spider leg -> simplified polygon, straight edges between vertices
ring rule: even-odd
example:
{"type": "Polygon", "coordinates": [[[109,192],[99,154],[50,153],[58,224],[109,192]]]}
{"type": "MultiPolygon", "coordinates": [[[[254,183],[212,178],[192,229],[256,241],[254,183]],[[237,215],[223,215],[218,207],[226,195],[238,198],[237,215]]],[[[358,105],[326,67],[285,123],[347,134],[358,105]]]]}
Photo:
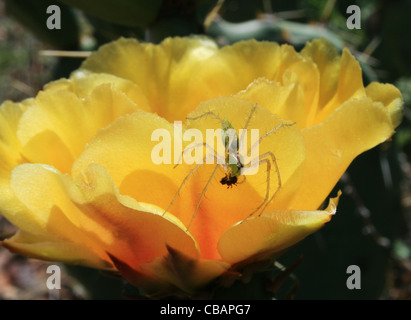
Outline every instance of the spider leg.
{"type": "Polygon", "coordinates": [[[216,173],[219,166],[218,163],[213,170],[213,171],[207,182],[207,183],[203,189],[198,202],[197,203],[195,210],[189,223],[186,230],[187,233],[189,229],[199,208],[202,200],[213,178],[216,173]]]}
{"type": "Polygon", "coordinates": [[[263,154],[258,157],[263,158],[259,160],[259,166],[265,164],[266,164],[267,168],[267,181],[265,198],[264,199],[259,206],[246,217],[243,221],[243,222],[249,218],[257,212],[262,208],[262,209],[259,215],[260,216],[268,205],[269,205],[282,186],[280,173],[279,170],[276,158],[272,152],[267,152],[263,154]],[[274,165],[277,175],[277,177],[278,185],[276,190],[270,198],[269,197],[270,190],[271,168],[271,160],[274,165]]]}
{"type": "MultiPolygon", "coordinates": [[[[270,161],[268,157],[270,157],[272,162],[273,162],[276,172],[277,176],[277,180],[278,182],[276,191],[273,194],[269,200],[265,202],[265,204],[260,213],[259,216],[263,213],[266,208],[271,202],[279,191],[282,186],[281,176],[280,173],[278,166],[277,160],[275,156],[272,152],[267,152],[263,154],[260,157],[268,159],[268,163],[270,161]]],[[[267,181],[267,186],[269,183],[269,181],[267,181]]]]}
{"type": "Polygon", "coordinates": [[[257,107],[257,105],[255,105],[251,110],[245,125],[243,129],[245,130],[243,131],[241,136],[240,139],[241,142],[245,140],[243,140],[244,136],[245,132],[246,134],[246,130],[251,120],[252,116],[255,111],[257,107]]]}
{"type": "Polygon", "coordinates": [[[237,181],[236,185],[237,184],[241,184],[245,182],[246,181],[246,177],[247,176],[243,175],[238,176],[243,178],[244,179],[240,182],[237,181]]]}
{"type": "MultiPolygon", "coordinates": [[[[217,163],[222,164],[226,161],[225,160],[222,156],[218,155],[215,149],[205,142],[201,143],[199,143],[195,145],[184,149],[177,163],[178,164],[175,164],[173,168],[176,168],[180,163],[181,165],[181,161],[184,154],[191,151],[192,150],[202,146],[205,147],[213,152],[215,157],[214,159],[217,159],[217,163]]],[[[204,160],[207,156],[203,158],[202,162],[203,164],[204,160]]]]}
{"type": "Polygon", "coordinates": [[[217,119],[222,125],[224,124],[223,120],[214,113],[215,112],[210,111],[208,112],[207,112],[199,116],[195,117],[186,117],[187,120],[196,120],[206,116],[210,115],[217,119]]]}
{"type": "Polygon", "coordinates": [[[294,123],[283,123],[279,125],[271,130],[267,132],[258,139],[251,147],[247,153],[248,158],[250,156],[252,151],[256,146],[257,145],[261,143],[263,139],[267,137],[278,130],[284,127],[289,127],[295,125],[295,121],[294,123]]]}
{"type": "MultiPolygon", "coordinates": [[[[162,216],[166,215],[165,214],[171,207],[175,201],[182,188],[184,185],[192,175],[192,174],[200,168],[200,166],[202,166],[207,157],[212,156],[210,155],[205,155],[207,156],[203,157],[202,162],[196,165],[187,175],[183,180],[173,198],[168,206],[163,213],[162,216]]],[[[214,158],[215,160],[215,155],[214,158]]]]}

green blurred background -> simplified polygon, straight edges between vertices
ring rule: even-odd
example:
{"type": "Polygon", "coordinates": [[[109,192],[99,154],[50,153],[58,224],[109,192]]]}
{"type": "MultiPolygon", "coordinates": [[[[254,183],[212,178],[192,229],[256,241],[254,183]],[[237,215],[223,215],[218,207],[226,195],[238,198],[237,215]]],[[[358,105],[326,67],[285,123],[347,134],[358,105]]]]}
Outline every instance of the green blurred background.
{"type": "MultiPolygon", "coordinates": [[[[344,192],[336,216],[324,228],[293,248],[278,260],[285,266],[291,266],[302,256],[300,263],[275,294],[277,298],[286,297],[289,289],[299,285],[293,295],[295,299],[411,299],[411,169],[409,159],[411,155],[411,62],[411,0],[334,1],[314,0],[259,0],[255,1],[237,0],[116,0],[0,0],[0,101],[8,99],[16,101],[35,95],[49,80],[67,76],[80,65],[82,58],[59,57],[56,53],[48,54],[44,50],[87,52],[92,51],[102,44],[124,36],[157,43],[169,36],[197,34],[205,34],[213,38],[221,45],[252,38],[293,44],[299,50],[307,41],[324,36],[339,49],[347,46],[361,63],[365,84],[374,81],[394,83],[401,91],[405,102],[404,119],[393,139],[359,156],[351,165],[346,175],[338,184],[333,193],[340,188],[344,192]],[[61,29],[50,30],[46,28],[47,6],[58,5],[61,10],[61,29]],[[347,29],[347,7],[355,3],[361,10],[361,29],[347,29]],[[361,270],[361,289],[349,290],[346,285],[349,265],[358,265],[361,270]]],[[[66,266],[65,286],[61,298],[69,299],[120,298],[124,286],[121,281],[103,276],[97,271],[66,266]]],[[[28,261],[22,257],[9,256],[4,249],[0,249],[0,298],[14,299],[48,297],[47,293],[34,291],[37,281],[29,285],[20,279],[20,268],[44,280],[43,265],[39,262],[28,261]],[[24,263],[31,263],[28,268],[24,263]]],[[[231,289],[217,291],[216,298],[232,298],[255,299],[271,297],[266,287],[278,276],[278,271],[256,274],[251,284],[236,283],[231,289]]],[[[0,216],[0,234],[14,231],[0,216]]]]}

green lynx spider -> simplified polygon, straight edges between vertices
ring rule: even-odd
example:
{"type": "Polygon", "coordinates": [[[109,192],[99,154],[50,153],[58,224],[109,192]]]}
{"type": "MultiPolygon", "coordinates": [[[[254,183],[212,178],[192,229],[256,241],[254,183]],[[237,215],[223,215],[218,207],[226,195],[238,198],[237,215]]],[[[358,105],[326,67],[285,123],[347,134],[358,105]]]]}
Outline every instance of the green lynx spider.
{"type": "MultiPolygon", "coordinates": [[[[239,139],[230,121],[226,119],[222,119],[211,111],[196,117],[185,119],[190,120],[196,120],[208,116],[212,116],[220,122],[223,134],[223,140],[225,151],[225,158],[221,162],[221,158],[211,146],[204,142],[184,150],[183,154],[192,150],[198,147],[205,147],[212,151],[215,163],[217,163],[205,186],[202,191],[194,212],[186,230],[187,232],[191,225],[209,186],[217,171],[218,167],[222,167],[226,175],[219,181],[223,185],[227,185],[227,188],[231,188],[233,185],[237,185],[240,177],[245,179],[244,170],[250,167],[252,161],[246,164],[243,163],[239,152],[239,139]],[[230,139],[230,134],[234,135],[230,139]]],[[[266,192],[264,199],[259,206],[248,215],[243,221],[248,219],[261,209],[260,216],[266,208],[271,202],[282,186],[281,181],[281,177],[275,155],[270,151],[258,155],[258,166],[266,164],[266,173],[267,177],[266,192]],[[277,175],[277,179],[278,183],[276,191],[270,196],[270,177],[272,164],[273,164],[277,175]]],[[[164,215],[171,208],[182,188],[195,171],[196,172],[204,162],[209,154],[204,157],[202,162],[194,167],[183,180],[173,198],[163,214],[164,215]]],[[[263,139],[275,132],[281,128],[294,125],[296,123],[282,123],[277,126],[260,137],[258,141],[248,150],[247,155],[250,156],[252,151],[256,144],[260,144],[263,139]]],[[[257,108],[255,105],[251,110],[243,129],[247,128],[253,115],[257,108]]],[[[247,131],[243,130],[243,134],[247,131]]],[[[174,167],[178,167],[177,163],[174,167]]]]}

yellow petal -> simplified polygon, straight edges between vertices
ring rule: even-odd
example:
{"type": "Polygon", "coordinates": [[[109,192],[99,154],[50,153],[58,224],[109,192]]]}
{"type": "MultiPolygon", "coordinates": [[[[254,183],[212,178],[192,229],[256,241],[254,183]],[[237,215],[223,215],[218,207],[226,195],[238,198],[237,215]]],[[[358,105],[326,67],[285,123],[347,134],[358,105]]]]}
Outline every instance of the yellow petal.
{"type": "Polygon", "coordinates": [[[50,234],[61,239],[63,243],[70,241],[77,244],[81,243],[102,260],[110,261],[106,252],[114,254],[124,261],[137,265],[167,253],[166,244],[180,247],[187,255],[198,255],[195,243],[176,218],[168,216],[164,217],[160,214],[161,210],[152,205],[139,204],[133,199],[119,195],[106,171],[100,167],[93,166],[84,172],[86,181],[73,182],[69,176],[64,176],[52,168],[43,165],[25,164],[14,168],[11,183],[11,187],[19,201],[27,208],[27,212],[19,212],[21,221],[16,225],[25,231],[30,224],[37,227],[27,231],[35,234],[50,234]],[[153,233],[158,236],[152,238],[153,233]]]}
{"type": "MultiPolygon", "coordinates": [[[[251,83],[260,78],[264,78],[269,81],[274,81],[282,84],[287,87],[293,83],[298,82],[304,94],[305,105],[310,106],[317,103],[318,95],[319,78],[317,68],[312,62],[296,52],[293,47],[286,45],[280,46],[276,43],[264,41],[249,40],[238,42],[231,46],[224,47],[214,56],[209,59],[212,65],[206,65],[209,69],[213,70],[218,87],[225,88],[227,82],[231,84],[231,93],[246,89],[251,83]],[[219,65],[214,62],[218,60],[222,60],[219,65]],[[241,76],[237,76],[240,69],[241,71],[241,76]]],[[[225,95],[225,91],[221,91],[213,97],[225,95]]]]}
{"type": "Polygon", "coordinates": [[[95,254],[95,253],[82,243],[66,241],[60,238],[45,234],[38,235],[34,235],[20,230],[12,237],[1,242],[0,245],[10,250],[11,252],[23,255],[32,258],[53,261],[59,261],[74,265],[78,265],[101,269],[113,270],[113,266],[107,261],[103,260],[95,254]]]}
{"type": "Polygon", "coordinates": [[[124,114],[135,112],[137,109],[136,105],[123,94],[109,84],[103,84],[93,90],[90,96],[84,99],[79,98],[71,92],[62,90],[50,90],[41,92],[23,114],[18,125],[17,136],[23,148],[22,152],[27,161],[35,163],[42,163],[52,165],[62,172],[70,172],[73,161],[81,152],[86,144],[95,134],[99,129],[108,125],[118,117],[124,114]]]}
{"type": "Polygon", "coordinates": [[[231,46],[222,47],[219,53],[219,58],[225,61],[227,70],[224,70],[217,72],[222,74],[225,81],[229,81],[236,86],[232,89],[238,88],[236,91],[246,88],[255,79],[263,77],[269,80],[275,80],[282,77],[281,68],[282,62],[281,48],[277,43],[265,41],[261,42],[255,40],[239,41],[231,46]],[[239,70],[241,70],[241,76],[238,76],[239,70]],[[224,74],[228,70],[228,73],[224,74]]]}
{"type": "MultiPolygon", "coordinates": [[[[13,169],[10,181],[10,187],[16,198],[16,204],[23,204],[25,211],[19,205],[14,213],[13,223],[22,230],[30,233],[34,235],[49,235],[60,238],[64,240],[82,243],[90,248],[96,250],[98,254],[105,255],[96,242],[89,241],[87,234],[83,234],[79,226],[93,225],[89,228],[103,235],[109,236],[106,231],[94,221],[85,217],[80,221],[82,215],[80,211],[71,200],[67,192],[67,186],[70,182],[67,176],[63,176],[56,170],[52,167],[38,164],[23,164],[13,169]]],[[[9,213],[5,216],[8,218],[12,215],[9,213]]]]}
{"type": "MultiPolygon", "coordinates": [[[[61,90],[69,91],[75,94],[80,98],[86,98],[91,95],[96,88],[104,85],[105,90],[101,90],[106,93],[100,98],[110,100],[108,93],[114,88],[121,93],[126,95],[129,99],[135,103],[138,108],[142,110],[151,111],[151,107],[149,102],[139,86],[135,83],[129,80],[114,76],[114,75],[102,73],[94,73],[88,70],[83,69],[81,70],[77,70],[72,73],[69,80],[63,78],[46,84],[44,88],[47,91],[63,91],[61,90]]],[[[114,93],[113,102],[116,106],[112,111],[119,113],[122,109],[122,104],[117,101],[114,93]]]]}
{"type": "MultiPolygon", "coordinates": [[[[174,129],[173,125],[156,115],[144,112],[137,112],[120,118],[107,128],[100,130],[96,136],[90,140],[83,152],[73,165],[72,174],[75,178],[82,175],[91,163],[97,163],[108,171],[115,185],[119,187],[121,194],[130,196],[140,202],[151,203],[166,209],[179,185],[189,170],[186,166],[180,166],[174,169],[174,154],[172,146],[174,145],[174,129]],[[157,130],[165,130],[161,132],[170,137],[170,146],[166,142],[165,146],[171,148],[169,155],[169,164],[155,163],[156,154],[152,155],[153,150],[161,141],[152,140],[152,134],[157,130]]],[[[164,156],[168,153],[164,150],[164,156]]]]}
{"type": "Polygon", "coordinates": [[[2,161],[0,163],[0,179],[8,178],[10,170],[16,165],[22,161],[21,154],[21,146],[18,140],[16,133],[19,121],[26,108],[26,104],[33,99],[30,99],[21,103],[14,103],[10,101],[4,102],[0,107],[0,153],[2,161]]]}
{"type": "Polygon", "coordinates": [[[70,193],[77,204],[93,221],[97,221],[114,237],[114,241],[109,241],[109,246],[104,250],[127,262],[137,265],[163,255],[167,252],[166,245],[176,247],[189,256],[198,256],[196,243],[185,227],[177,218],[170,214],[163,215],[163,210],[157,206],[149,203],[141,203],[128,196],[120,195],[119,191],[114,187],[112,179],[104,168],[92,164],[84,173],[85,180],[80,184],[81,196],[77,193],[78,189],[74,189],[76,194],[70,193]]]}
{"type": "Polygon", "coordinates": [[[112,258],[116,266],[120,271],[124,278],[133,284],[141,288],[152,297],[160,298],[163,295],[169,295],[175,291],[178,293],[184,291],[187,296],[194,293],[227,271],[230,267],[227,263],[213,260],[201,259],[186,255],[177,249],[167,246],[169,254],[163,257],[159,257],[136,268],[133,267],[114,257],[112,258]]]}
{"type": "Polygon", "coordinates": [[[246,90],[241,91],[234,96],[243,100],[249,101],[259,105],[281,118],[295,122],[298,128],[303,128],[306,126],[306,109],[303,90],[299,82],[291,83],[287,85],[280,85],[282,83],[270,81],[264,78],[259,78],[251,83],[246,90]]]}
{"type": "Polygon", "coordinates": [[[366,96],[362,78],[362,71],[360,65],[346,48],[344,48],[340,62],[338,78],[338,83],[333,98],[325,105],[319,107],[321,108],[313,120],[312,124],[319,123],[326,119],[332,112],[346,102],[352,99],[359,99],[366,96]]]}
{"type": "Polygon", "coordinates": [[[302,55],[297,53],[292,46],[282,45],[282,60],[283,60],[281,68],[283,81],[286,85],[292,82],[297,82],[293,79],[295,74],[296,74],[304,92],[305,103],[307,110],[307,118],[310,119],[310,115],[316,112],[318,103],[319,95],[320,78],[317,66],[311,61],[302,55]]]}
{"type": "Polygon", "coordinates": [[[80,71],[87,70],[95,73],[110,74],[132,81],[140,88],[150,103],[151,110],[170,121],[181,120],[201,102],[215,97],[226,96],[244,89],[257,78],[263,78],[289,84],[290,73],[295,73],[304,91],[304,98],[307,106],[317,103],[318,97],[319,76],[317,68],[312,62],[296,52],[293,47],[285,45],[281,47],[277,44],[272,42],[259,42],[254,40],[242,41],[230,46],[226,46],[219,50],[214,41],[201,37],[166,39],[159,45],[143,44],[131,39],[122,39],[102,47],[94,54],[84,62],[80,71]],[[240,69],[242,76],[237,76],[240,69]]]}
{"type": "MultiPolygon", "coordinates": [[[[318,98],[319,77],[317,68],[312,62],[296,52],[293,47],[286,45],[280,46],[276,43],[265,41],[248,40],[238,42],[233,45],[221,48],[217,55],[210,58],[210,62],[214,63],[213,59],[215,60],[219,59],[225,62],[210,68],[215,72],[216,83],[221,87],[225,88],[227,82],[231,84],[231,93],[246,89],[252,83],[257,79],[263,78],[269,81],[277,82],[287,87],[297,83],[301,86],[296,91],[302,90],[306,108],[316,103],[318,98]],[[239,69],[242,73],[239,77],[239,69]]],[[[213,95],[216,97],[226,95],[223,90],[219,95],[213,95]]],[[[299,115],[300,117],[304,116],[305,111],[302,111],[303,115],[299,115]]],[[[294,97],[299,100],[302,97],[294,97]]],[[[268,99],[262,97],[262,101],[268,99]]],[[[275,108],[269,110],[274,112],[275,108]]],[[[284,114],[279,114],[282,118],[284,114]]],[[[289,119],[285,115],[284,119],[289,119]]],[[[296,121],[300,119],[292,119],[296,121]]]]}
{"type": "MultiPolygon", "coordinates": [[[[201,65],[207,65],[207,59],[217,51],[217,45],[211,40],[200,37],[192,38],[177,38],[164,40],[160,45],[146,44],[141,44],[135,40],[129,39],[121,39],[108,45],[101,47],[97,53],[93,55],[83,63],[82,68],[98,73],[108,73],[130,80],[137,84],[145,94],[153,111],[169,120],[184,119],[185,115],[207,96],[207,90],[203,90],[207,84],[206,80],[200,88],[197,80],[201,65]]],[[[212,85],[213,78],[207,79],[212,85]]]]}
{"type": "Polygon", "coordinates": [[[171,283],[187,292],[192,293],[203,287],[211,281],[224,273],[229,267],[228,263],[213,260],[199,259],[195,259],[182,253],[180,250],[168,246],[169,254],[160,261],[152,263],[142,266],[142,268],[148,269],[156,274],[162,280],[171,283]]]}
{"type": "Polygon", "coordinates": [[[276,253],[280,253],[303,239],[310,234],[316,231],[332,218],[331,217],[336,211],[336,207],[338,203],[338,197],[331,199],[327,209],[323,211],[272,210],[268,212],[264,212],[261,216],[249,219],[230,228],[221,238],[218,244],[218,249],[224,261],[235,264],[245,261],[250,262],[264,259],[268,257],[273,257],[276,253]]]}
{"type": "Polygon", "coordinates": [[[293,209],[307,209],[316,210],[335,185],[354,158],[363,152],[387,140],[393,133],[394,129],[389,111],[381,103],[373,102],[368,97],[357,100],[350,100],[346,102],[321,123],[302,130],[306,146],[306,157],[305,168],[299,188],[291,205],[293,209]]]}
{"type": "Polygon", "coordinates": [[[382,103],[387,109],[391,116],[391,119],[394,127],[397,127],[400,123],[402,119],[403,107],[403,101],[401,93],[396,87],[390,84],[384,84],[375,82],[371,82],[366,88],[366,93],[373,101],[377,101],[382,103]]]}
{"type": "Polygon", "coordinates": [[[227,61],[229,74],[225,76],[226,70],[222,70],[219,72],[226,80],[236,84],[238,91],[245,88],[256,79],[260,78],[264,78],[286,84],[289,84],[289,78],[291,73],[296,74],[303,88],[306,105],[310,105],[317,100],[318,80],[318,71],[313,63],[296,52],[292,46],[287,45],[279,46],[277,43],[265,41],[248,40],[238,42],[231,46],[223,47],[220,51],[219,56],[227,61]],[[238,70],[241,70],[241,77],[238,76],[238,70]]]}
{"type": "Polygon", "coordinates": [[[0,200],[1,214],[7,216],[10,222],[14,224],[15,218],[18,219],[18,213],[16,214],[19,210],[25,210],[23,206],[16,199],[13,193],[10,189],[9,183],[10,173],[13,168],[17,165],[24,162],[25,160],[22,156],[22,150],[20,142],[17,137],[17,130],[19,122],[24,112],[33,101],[33,99],[27,99],[19,103],[14,103],[10,101],[4,102],[0,107],[0,155],[1,159],[0,164],[0,200]]]}
{"type": "MultiPolygon", "coordinates": [[[[313,61],[317,66],[320,77],[319,96],[318,105],[321,110],[331,100],[337,90],[339,74],[340,70],[341,58],[334,46],[329,42],[324,39],[316,39],[307,43],[301,53],[301,55],[313,61]]],[[[310,108],[311,122],[318,108],[310,108]]]]}

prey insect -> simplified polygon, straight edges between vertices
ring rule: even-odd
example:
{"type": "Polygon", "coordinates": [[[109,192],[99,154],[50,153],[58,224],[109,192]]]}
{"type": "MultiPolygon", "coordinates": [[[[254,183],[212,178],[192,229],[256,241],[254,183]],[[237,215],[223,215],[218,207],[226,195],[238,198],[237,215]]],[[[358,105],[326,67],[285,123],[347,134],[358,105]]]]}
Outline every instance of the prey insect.
{"type": "MultiPolygon", "coordinates": [[[[243,140],[244,136],[252,118],[258,107],[254,106],[250,111],[240,138],[229,120],[220,118],[218,115],[211,111],[205,113],[195,117],[187,117],[187,120],[197,120],[204,117],[212,117],[219,121],[221,125],[222,135],[222,140],[224,148],[224,156],[222,156],[213,148],[208,143],[204,142],[185,149],[183,155],[187,152],[191,152],[194,148],[204,147],[209,150],[211,150],[211,154],[207,154],[186,176],[181,183],[173,198],[168,206],[164,211],[163,216],[171,208],[184,185],[190,178],[205,162],[207,158],[211,157],[216,164],[201,193],[193,214],[186,230],[188,231],[200,207],[202,201],[219,167],[223,169],[225,175],[219,180],[220,184],[229,188],[246,181],[247,172],[257,166],[266,166],[266,186],[264,199],[243,221],[248,219],[259,211],[261,215],[274,198],[282,186],[280,172],[278,166],[277,160],[273,152],[269,151],[258,155],[250,161],[244,161],[240,149],[240,144],[243,140]],[[270,185],[272,166],[277,176],[277,185],[275,191],[271,193],[271,185],[270,185]]],[[[246,154],[248,158],[264,139],[283,127],[288,127],[294,125],[294,123],[281,123],[274,128],[268,131],[252,144],[246,154]]]]}

